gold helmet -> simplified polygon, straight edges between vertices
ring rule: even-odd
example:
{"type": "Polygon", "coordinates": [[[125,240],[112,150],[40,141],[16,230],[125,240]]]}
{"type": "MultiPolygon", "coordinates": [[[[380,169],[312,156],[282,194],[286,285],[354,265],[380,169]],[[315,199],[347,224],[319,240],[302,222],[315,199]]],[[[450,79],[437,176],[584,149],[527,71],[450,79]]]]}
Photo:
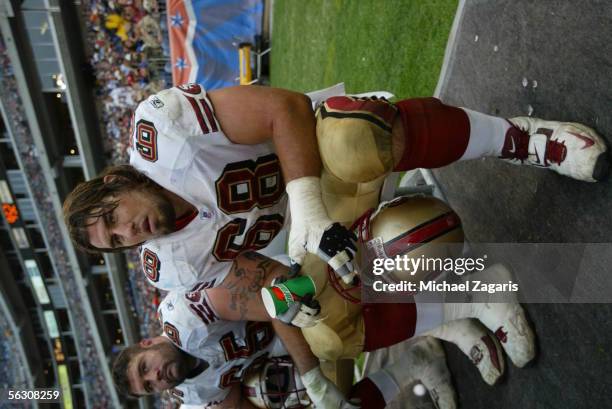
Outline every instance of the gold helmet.
{"type": "Polygon", "coordinates": [[[370,223],[366,227],[366,233],[365,245],[367,251],[379,258],[388,258],[395,259],[399,256],[425,260],[427,268],[422,268],[416,271],[412,270],[409,264],[406,269],[390,271],[386,273],[393,275],[395,279],[417,281],[435,278],[441,271],[440,265],[441,261],[459,256],[463,248],[464,234],[459,216],[444,202],[433,197],[419,196],[415,197],[401,197],[380,205],[376,212],[370,217],[370,223]]]}
{"type": "MultiPolygon", "coordinates": [[[[427,260],[442,260],[457,257],[461,254],[464,241],[464,234],[459,216],[444,201],[428,196],[408,196],[397,198],[388,202],[381,203],[376,210],[371,209],[362,215],[353,226],[359,240],[359,256],[361,271],[371,266],[374,258],[383,259],[395,259],[399,256],[427,260]]],[[[407,270],[384,271],[386,278],[392,281],[402,280],[415,281],[433,279],[440,271],[433,262],[427,266],[434,267],[417,271],[407,270]]],[[[342,284],[331,271],[329,275],[330,283],[345,298],[357,303],[354,288],[342,284]]]]}
{"type": "Polygon", "coordinates": [[[302,383],[299,375],[297,369],[289,357],[276,357],[269,358],[256,370],[248,374],[243,381],[243,393],[247,398],[255,407],[264,409],[305,409],[311,407],[311,402],[302,383]]]}

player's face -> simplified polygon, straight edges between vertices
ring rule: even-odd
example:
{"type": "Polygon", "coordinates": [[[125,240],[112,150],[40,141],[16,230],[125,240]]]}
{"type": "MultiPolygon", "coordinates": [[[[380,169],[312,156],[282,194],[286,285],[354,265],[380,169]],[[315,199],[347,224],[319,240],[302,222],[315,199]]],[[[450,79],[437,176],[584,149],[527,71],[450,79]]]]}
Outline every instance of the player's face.
{"type": "Polygon", "coordinates": [[[120,193],[113,197],[109,197],[108,201],[117,201],[117,207],[103,216],[95,218],[94,222],[86,228],[90,243],[94,248],[107,249],[122,247],[133,247],[146,241],[172,232],[175,216],[173,205],[166,197],[157,190],[141,188],[120,193]]]}
{"type": "Polygon", "coordinates": [[[127,370],[130,391],[134,394],[139,395],[145,395],[154,393],[158,393],[176,386],[183,382],[190,369],[188,360],[184,354],[169,341],[165,338],[161,337],[157,337],[151,340],[147,340],[149,344],[140,343],[145,349],[134,356],[131,360],[127,370]]]}

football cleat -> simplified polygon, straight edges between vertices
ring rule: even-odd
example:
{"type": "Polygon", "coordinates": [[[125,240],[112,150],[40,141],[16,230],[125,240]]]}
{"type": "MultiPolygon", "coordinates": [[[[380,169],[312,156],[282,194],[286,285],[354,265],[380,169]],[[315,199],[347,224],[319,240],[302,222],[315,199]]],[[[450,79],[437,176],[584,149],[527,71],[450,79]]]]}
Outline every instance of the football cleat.
{"type": "MultiPolygon", "coordinates": [[[[509,302],[497,302],[493,299],[482,299],[482,301],[469,303],[444,303],[444,310],[445,322],[468,317],[477,319],[495,335],[504,350],[516,367],[523,367],[536,356],[535,335],[527,320],[524,310],[513,295],[509,295],[509,302]]],[[[510,272],[503,264],[496,264],[480,272],[470,275],[471,278],[478,278],[487,283],[507,283],[513,278],[510,272]]],[[[479,296],[487,297],[488,296],[479,294],[479,296]]]]}
{"type": "Polygon", "coordinates": [[[475,320],[471,319],[459,319],[447,323],[425,334],[455,344],[471,361],[479,371],[483,379],[487,384],[492,385],[496,384],[505,371],[505,363],[501,346],[496,337],[475,320]]]}
{"type": "Polygon", "coordinates": [[[610,160],[605,142],[594,130],[584,125],[576,123],[549,121],[527,117],[519,117],[508,120],[515,127],[508,130],[500,158],[504,159],[513,164],[528,164],[533,166],[552,169],[558,173],[579,180],[590,182],[600,181],[606,178],[609,172],[610,160]]]}
{"type": "MultiPolygon", "coordinates": [[[[496,329],[492,325],[490,328],[516,367],[523,367],[533,359],[536,353],[535,342],[535,335],[526,319],[525,312],[519,303],[504,303],[502,304],[484,304],[483,314],[494,316],[503,316],[503,318],[497,321],[496,329]]],[[[480,319],[484,323],[486,320],[480,319]]]]}
{"type": "MultiPolygon", "coordinates": [[[[516,297],[512,297],[514,302],[488,302],[472,304],[474,314],[488,329],[492,331],[515,366],[523,367],[536,356],[535,335],[526,317],[525,312],[521,305],[516,301],[516,297]]],[[[471,276],[478,278],[482,277],[483,281],[489,283],[507,283],[513,279],[512,273],[502,264],[496,264],[471,276]]]]}
{"type": "Polygon", "coordinates": [[[501,346],[498,340],[491,333],[486,333],[478,340],[473,344],[470,350],[469,356],[473,364],[476,366],[485,382],[490,385],[495,385],[505,370],[505,363],[501,346]]]}

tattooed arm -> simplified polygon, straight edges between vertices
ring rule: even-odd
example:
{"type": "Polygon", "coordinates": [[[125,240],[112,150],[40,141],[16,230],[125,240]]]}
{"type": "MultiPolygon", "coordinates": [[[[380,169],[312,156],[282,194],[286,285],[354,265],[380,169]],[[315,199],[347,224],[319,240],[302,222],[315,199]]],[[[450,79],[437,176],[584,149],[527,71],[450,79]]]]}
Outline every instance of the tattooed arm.
{"type": "Polygon", "coordinates": [[[267,257],[255,252],[245,252],[235,259],[231,271],[219,287],[206,290],[213,307],[220,318],[233,321],[270,321],[270,317],[265,310],[260,293],[262,287],[268,286],[275,277],[288,274],[289,269],[283,265],[267,257]]]}
{"type": "Polygon", "coordinates": [[[261,288],[269,285],[273,279],[279,276],[288,274],[289,268],[267,257],[255,252],[249,252],[241,255],[235,259],[232,269],[227,277],[219,287],[206,290],[210,301],[220,318],[235,321],[271,321],[277,335],[282,341],[301,374],[305,373],[319,365],[318,360],[311,351],[299,328],[289,326],[278,320],[271,319],[264,308],[260,293],[261,288]]]}

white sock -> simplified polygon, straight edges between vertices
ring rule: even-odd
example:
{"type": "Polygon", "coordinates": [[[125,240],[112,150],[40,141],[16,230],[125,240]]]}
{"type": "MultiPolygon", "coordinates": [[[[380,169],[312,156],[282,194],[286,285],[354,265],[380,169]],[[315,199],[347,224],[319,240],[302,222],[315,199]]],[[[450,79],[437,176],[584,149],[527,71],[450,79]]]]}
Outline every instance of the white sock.
{"type": "Polygon", "coordinates": [[[468,116],[470,124],[470,138],[465,152],[459,160],[466,160],[492,156],[496,157],[501,155],[502,150],[506,137],[507,130],[512,126],[506,119],[492,116],[464,108],[460,108],[465,111],[468,116]]]}
{"type": "Polygon", "coordinates": [[[486,335],[486,331],[472,319],[459,319],[461,320],[452,321],[430,331],[426,335],[434,337],[454,344],[462,350],[463,353],[469,357],[472,347],[481,337],[486,335]]]}
{"type": "MultiPolygon", "coordinates": [[[[426,333],[452,321],[470,318],[478,319],[490,330],[494,332],[499,328],[499,324],[506,319],[515,301],[513,296],[509,303],[499,303],[499,296],[493,294],[483,293],[478,294],[478,302],[460,303],[456,302],[452,303],[446,302],[442,293],[419,293],[414,296],[417,312],[417,319],[415,331],[415,336],[426,333]]],[[[496,264],[484,270],[470,275],[469,279],[478,279],[487,283],[503,283],[512,278],[511,273],[502,264],[496,264]]]]}
{"type": "Polygon", "coordinates": [[[450,321],[467,318],[475,318],[479,320],[491,331],[495,331],[499,328],[499,323],[504,321],[506,319],[512,304],[504,303],[488,303],[448,303],[444,304],[444,322],[446,323],[450,321]]]}
{"type": "MultiPolygon", "coordinates": [[[[453,320],[465,318],[477,318],[488,328],[493,331],[497,330],[499,323],[505,319],[512,304],[516,304],[516,297],[513,295],[504,296],[506,303],[501,303],[499,295],[481,292],[477,294],[478,302],[464,303],[446,303],[444,307],[444,321],[447,322],[453,320]]],[[[495,284],[498,283],[506,283],[512,279],[512,275],[508,269],[502,264],[497,263],[479,272],[473,273],[466,277],[468,279],[475,279],[487,283],[495,284]]]]}
{"type": "Polygon", "coordinates": [[[444,305],[444,298],[442,294],[438,293],[419,293],[414,296],[414,300],[417,312],[417,317],[414,337],[423,334],[444,324],[445,320],[444,305]]]}

